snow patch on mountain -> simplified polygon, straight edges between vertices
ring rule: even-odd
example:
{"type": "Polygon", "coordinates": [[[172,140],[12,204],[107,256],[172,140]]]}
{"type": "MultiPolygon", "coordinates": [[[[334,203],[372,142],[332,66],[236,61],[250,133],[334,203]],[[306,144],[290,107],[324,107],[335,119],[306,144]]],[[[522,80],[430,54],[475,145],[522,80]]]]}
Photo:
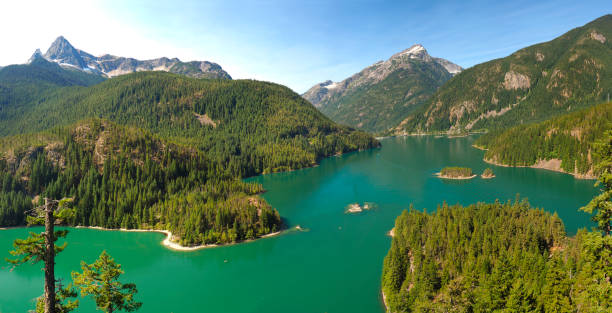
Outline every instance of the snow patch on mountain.
{"type": "Polygon", "coordinates": [[[74,68],[88,72],[92,72],[103,76],[110,77],[142,71],[160,71],[171,72],[197,78],[206,78],[231,79],[230,75],[221,68],[218,64],[206,61],[199,61],[183,62],[176,58],[171,59],[164,57],[158,59],[146,60],[143,61],[131,58],[119,57],[107,54],[97,57],[79,49],[74,48],[63,36],[59,36],[52,44],[44,55],[38,49],[30,59],[29,62],[38,57],[43,57],[49,61],[59,64],[60,66],[74,68]]]}

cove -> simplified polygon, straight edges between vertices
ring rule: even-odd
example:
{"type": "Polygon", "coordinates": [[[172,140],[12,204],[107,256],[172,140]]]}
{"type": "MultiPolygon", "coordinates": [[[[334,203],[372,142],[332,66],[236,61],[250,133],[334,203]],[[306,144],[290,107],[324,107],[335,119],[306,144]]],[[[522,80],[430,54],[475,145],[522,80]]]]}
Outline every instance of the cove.
{"type": "MultiPolygon", "coordinates": [[[[390,245],[390,239],[386,234],[393,226],[395,218],[412,203],[416,209],[432,211],[443,201],[467,205],[478,201],[515,200],[517,193],[535,206],[560,215],[569,234],[574,234],[580,228],[593,226],[588,215],[577,210],[597,193],[592,180],[577,180],[570,175],[538,169],[497,167],[482,162],[483,152],[472,147],[475,136],[451,139],[422,136],[383,139],[381,148],[325,159],[316,167],[290,172],[258,176],[247,180],[261,183],[268,192],[263,195],[281,214],[290,228],[299,225],[306,230],[237,245],[186,252],[169,250],[160,244],[165,235],[157,233],[139,233],[85,229],[70,229],[67,249],[57,257],[57,277],[69,278],[70,271],[79,269],[80,259],[91,264],[105,248],[126,271],[122,281],[137,283],[139,291],[137,298],[144,303],[141,312],[383,312],[380,296],[380,278],[383,259],[390,245]],[[445,166],[471,167],[478,174],[490,166],[497,177],[487,180],[479,178],[463,181],[441,180],[433,175],[445,166]],[[345,206],[357,202],[371,202],[376,204],[375,209],[358,214],[344,214],[345,206]]],[[[26,237],[29,229],[0,230],[0,313],[25,312],[33,307],[33,299],[42,293],[42,272],[39,266],[24,265],[11,271],[5,261],[14,239],[26,237]]],[[[82,300],[78,312],[96,312],[92,300],[82,300]]]]}

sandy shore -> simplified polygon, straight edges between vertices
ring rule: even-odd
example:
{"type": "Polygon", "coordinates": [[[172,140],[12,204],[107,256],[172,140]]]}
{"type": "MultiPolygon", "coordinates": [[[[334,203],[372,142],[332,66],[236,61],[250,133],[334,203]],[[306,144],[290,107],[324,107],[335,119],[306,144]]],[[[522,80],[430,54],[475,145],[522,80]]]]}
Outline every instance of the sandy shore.
{"type": "Polygon", "coordinates": [[[472,147],[476,148],[476,149],[484,151],[488,151],[489,150],[485,148],[474,144],[473,143],[472,147]]]}
{"type": "Polygon", "coordinates": [[[478,175],[475,174],[471,176],[467,177],[458,177],[444,176],[440,174],[442,173],[436,173],[435,176],[438,176],[436,177],[444,179],[461,180],[465,180],[472,179],[478,176],[478,175]]]}
{"type": "Polygon", "coordinates": [[[389,308],[387,302],[386,296],[383,290],[381,288],[381,290],[383,301],[385,308],[385,312],[389,312],[389,308]]]}
{"type": "Polygon", "coordinates": [[[494,175],[488,176],[480,175],[482,179],[491,179],[497,177],[494,175]]]}
{"type": "Polygon", "coordinates": [[[170,249],[178,251],[191,251],[203,249],[223,246],[227,246],[237,244],[244,243],[252,241],[259,239],[272,237],[283,233],[280,231],[264,235],[258,238],[254,239],[247,240],[234,243],[219,245],[221,244],[206,244],[194,246],[183,246],[176,242],[172,241],[173,237],[172,232],[165,230],[158,230],[136,229],[109,229],[96,226],[77,226],[74,228],[83,228],[110,231],[138,232],[154,232],[166,234],[166,238],[162,241],[162,245],[170,249]]]}
{"type": "Polygon", "coordinates": [[[489,159],[483,158],[483,161],[490,164],[502,167],[532,168],[539,169],[543,169],[562,173],[567,174],[574,176],[574,178],[579,179],[597,179],[597,177],[589,173],[585,174],[575,173],[571,173],[567,172],[560,168],[561,160],[557,159],[545,160],[541,160],[532,165],[528,166],[524,165],[515,165],[515,166],[499,163],[489,159]]]}
{"type": "Polygon", "coordinates": [[[0,230],[6,230],[20,228],[27,228],[27,226],[11,226],[9,227],[0,227],[0,230]]]}
{"type": "Polygon", "coordinates": [[[388,230],[387,235],[391,237],[394,237],[395,235],[395,227],[394,227],[389,231],[388,230]]]}

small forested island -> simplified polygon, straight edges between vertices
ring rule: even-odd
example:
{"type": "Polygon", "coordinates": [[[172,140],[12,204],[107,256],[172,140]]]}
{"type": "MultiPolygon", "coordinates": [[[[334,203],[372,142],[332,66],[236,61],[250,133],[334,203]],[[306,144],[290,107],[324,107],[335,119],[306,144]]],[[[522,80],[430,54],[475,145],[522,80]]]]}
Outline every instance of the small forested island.
{"type": "Polygon", "coordinates": [[[440,178],[449,179],[470,179],[475,177],[478,176],[474,174],[471,168],[461,167],[445,167],[436,175],[440,178]]]}
{"type": "Polygon", "coordinates": [[[495,177],[495,175],[491,169],[490,168],[486,168],[481,175],[481,178],[486,179],[490,179],[495,177]]]}

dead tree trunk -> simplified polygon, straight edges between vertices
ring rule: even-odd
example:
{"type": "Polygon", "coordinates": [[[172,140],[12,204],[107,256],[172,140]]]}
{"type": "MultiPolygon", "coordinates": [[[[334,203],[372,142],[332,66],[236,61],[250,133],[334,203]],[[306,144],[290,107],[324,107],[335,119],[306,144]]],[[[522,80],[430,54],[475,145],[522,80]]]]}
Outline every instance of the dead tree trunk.
{"type": "Polygon", "coordinates": [[[55,308],[56,297],[55,290],[54,259],[55,255],[54,232],[54,214],[53,204],[45,197],[44,216],[45,214],[45,249],[44,270],[45,276],[44,291],[45,313],[55,313],[55,308]]]}

